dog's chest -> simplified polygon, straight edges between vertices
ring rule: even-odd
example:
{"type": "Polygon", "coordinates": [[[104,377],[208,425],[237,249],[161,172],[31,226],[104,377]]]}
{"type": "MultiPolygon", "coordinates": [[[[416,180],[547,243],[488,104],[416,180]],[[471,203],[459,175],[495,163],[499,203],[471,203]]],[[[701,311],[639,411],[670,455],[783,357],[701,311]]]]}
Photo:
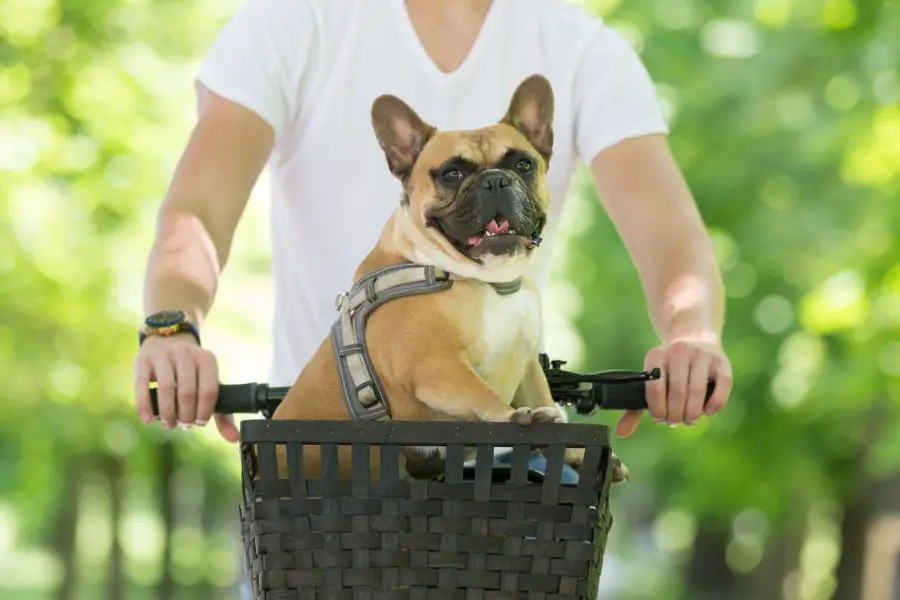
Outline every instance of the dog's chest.
{"type": "Polygon", "coordinates": [[[533,359],[539,347],[541,331],[541,306],[538,291],[525,286],[513,294],[501,295],[489,286],[485,286],[480,309],[476,324],[479,328],[480,351],[475,369],[506,403],[511,402],[516,388],[521,380],[528,361],[533,359]]]}

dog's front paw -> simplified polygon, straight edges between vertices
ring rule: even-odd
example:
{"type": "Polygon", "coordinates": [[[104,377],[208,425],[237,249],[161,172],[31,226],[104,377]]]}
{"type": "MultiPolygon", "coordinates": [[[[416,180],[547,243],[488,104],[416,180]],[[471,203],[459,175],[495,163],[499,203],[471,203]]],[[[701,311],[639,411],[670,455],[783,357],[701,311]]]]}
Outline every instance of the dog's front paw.
{"type": "Polygon", "coordinates": [[[531,425],[533,418],[533,412],[531,408],[527,407],[523,407],[515,410],[509,415],[509,421],[521,425],[531,425]]]}
{"type": "MultiPolygon", "coordinates": [[[[617,455],[612,454],[610,460],[612,474],[610,482],[614,485],[623,483],[629,479],[630,473],[628,469],[617,455]]],[[[568,448],[565,453],[565,463],[576,470],[580,468],[584,460],[585,450],[581,448],[568,448]]]]}
{"type": "Polygon", "coordinates": [[[564,460],[566,464],[577,470],[583,463],[585,455],[585,448],[567,448],[565,452],[564,460]]]}
{"type": "Polygon", "coordinates": [[[565,419],[562,413],[556,407],[541,407],[533,409],[533,423],[565,423],[565,419]]]}
{"type": "Polygon", "coordinates": [[[630,475],[629,469],[624,464],[616,454],[612,454],[610,460],[612,467],[612,476],[611,480],[613,485],[623,483],[629,479],[630,475]]]}
{"type": "Polygon", "coordinates": [[[525,425],[545,423],[561,423],[565,422],[561,412],[552,407],[541,407],[537,408],[523,407],[515,410],[510,416],[509,420],[520,425],[525,425]]]}

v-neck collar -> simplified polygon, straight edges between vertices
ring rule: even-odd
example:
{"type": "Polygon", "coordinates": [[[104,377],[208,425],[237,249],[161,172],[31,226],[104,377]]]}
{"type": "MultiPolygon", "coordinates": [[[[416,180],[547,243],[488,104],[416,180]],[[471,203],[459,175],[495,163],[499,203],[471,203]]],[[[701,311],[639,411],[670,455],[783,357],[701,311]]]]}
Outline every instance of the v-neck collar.
{"type": "Polygon", "coordinates": [[[460,65],[454,70],[450,72],[443,72],[429,55],[419,37],[406,6],[406,0],[391,0],[391,4],[398,22],[400,32],[406,40],[412,54],[424,72],[439,84],[448,85],[462,78],[477,65],[479,56],[502,22],[502,14],[506,4],[506,0],[492,0],[480,29],[474,42],[460,65]]]}

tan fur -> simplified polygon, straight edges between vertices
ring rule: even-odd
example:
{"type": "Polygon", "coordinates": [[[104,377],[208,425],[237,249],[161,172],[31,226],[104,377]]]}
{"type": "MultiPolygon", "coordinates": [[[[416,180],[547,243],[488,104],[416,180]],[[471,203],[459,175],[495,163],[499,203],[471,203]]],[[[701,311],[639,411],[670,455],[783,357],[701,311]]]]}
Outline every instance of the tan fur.
{"type": "MultiPolygon", "coordinates": [[[[533,250],[524,250],[512,256],[488,256],[481,265],[462,254],[436,229],[426,226],[425,212],[432,203],[441,201],[430,171],[456,155],[477,164],[490,165],[500,160],[510,148],[525,150],[537,159],[532,189],[533,200],[546,213],[550,201],[546,183],[547,163],[518,128],[503,122],[479,130],[438,132],[424,124],[400,101],[390,97],[379,107],[377,100],[373,115],[380,109],[386,116],[373,120],[393,172],[408,175],[404,184],[410,203],[399,206],[384,227],[378,243],[358,267],[354,280],[376,269],[408,260],[422,264],[433,264],[454,274],[454,284],[446,291],[391,300],[372,313],[367,324],[366,339],[373,365],[382,382],[393,420],[461,420],[533,422],[562,422],[566,416],[554,403],[537,359],[540,331],[540,305],[537,288],[526,278],[519,293],[500,297],[488,282],[509,281],[525,274],[533,250]],[[413,152],[416,134],[428,140],[417,154],[413,152]],[[392,135],[400,140],[399,144],[382,141],[392,135]]],[[[330,339],[325,338],[274,415],[276,419],[321,420],[347,420],[349,416],[342,393],[330,339]]],[[[304,451],[306,473],[312,477],[320,473],[319,452],[304,451]]],[[[348,476],[349,449],[344,448],[339,456],[341,477],[348,476]]],[[[525,99],[523,108],[525,120],[539,114],[525,99]]],[[[372,470],[378,471],[378,454],[372,452],[372,470]]],[[[577,453],[567,457],[572,464],[581,461],[577,453]]],[[[279,456],[280,470],[286,469],[283,451],[279,456]]],[[[407,453],[407,464],[416,457],[407,453]]]]}
{"type": "MultiPolygon", "coordinates": [[[[496,293],[489,284],[476,280],[455,280],[450,289],[437,293],[394,299],[373,312],[367,323],[366,340],[374,366],[383,384],[393,420],[453,420],[510,421],[519,407],[548,408],[556,414],[541,414],[544,420],[561,421],[547,388],[536,393],[528,392],[528,404],[515,404],[514,400],[529,361],[537,368],[538,338],[526,339],[522,331],[508,343],[518,350],[501,356],[489,356],[489,344],[481,337],[485,296],[496,293]],[[480,373],[488,374],[489,384],[480,373]]],[[[343,397],[330,339],[325,339],[295,382],[273,418],[307,420],[347,420],[349,416],[343,397]]],[[[393,222],[402,216],[394,214],[378,244],[356,271],[356,279],[377,268],[401,262],[404,258],[394,247],[393,222]]],[[[313,477],[319,473],[320,459],[316,451],[304,452],[306,473],[313,477]]],[[[338,458],[343,477],[349,464],[349,448],[338,458]]],[[[526,281],[522,285],[537,293],[533,283],[526,281]]],[[[372,467],[378,469],[377,457],[373,452],[372,467]]],[[[512,295],[502,299],[514,303],[517,298],[512,295]]]]}

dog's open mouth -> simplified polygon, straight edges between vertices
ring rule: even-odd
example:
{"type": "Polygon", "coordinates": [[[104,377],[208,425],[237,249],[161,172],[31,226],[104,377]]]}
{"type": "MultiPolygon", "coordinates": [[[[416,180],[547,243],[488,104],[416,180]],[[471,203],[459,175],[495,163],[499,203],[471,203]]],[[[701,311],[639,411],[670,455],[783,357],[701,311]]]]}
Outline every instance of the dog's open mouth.
{"type": "Polygon", "coordinates": [[[533,234],[524,234],[512,226],[508,220],[500,215],[496,217],[486,224],[482,232],[474,235],[465,234],[455,236],[449,235],[440,219],[436,217],[429,217],[426,222],[427,226],[435,228],[463,254],[475,261],[480,263],[483,258],[488,255],[513,255],[520,251],[529,251],[539,244],[540,238],[533,234]]]}
{"type": "Polygon", "coordinates": [[[484,231],[480,234],[469,237],[466,241],[469,250],[480,247],[485,244],[496,244],[501,243],[505,244],[518,241],[518,239],[525,241],[531,239],[526,236],[520,236],[518,232],[511,227],[508,220],[501,218],[499,220],[495,218],[488,223],[484,231]]]}

